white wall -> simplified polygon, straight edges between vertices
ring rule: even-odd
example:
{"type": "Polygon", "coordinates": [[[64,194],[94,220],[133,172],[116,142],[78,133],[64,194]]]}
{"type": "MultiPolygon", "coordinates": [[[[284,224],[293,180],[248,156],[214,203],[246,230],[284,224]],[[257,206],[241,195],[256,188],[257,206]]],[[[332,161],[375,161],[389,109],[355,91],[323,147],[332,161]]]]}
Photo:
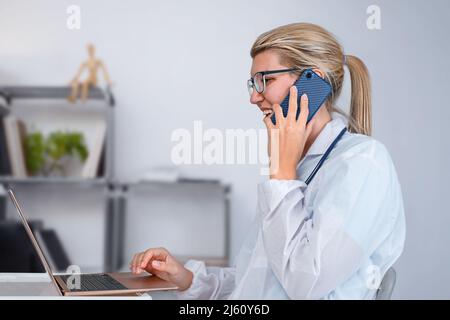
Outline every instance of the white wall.
{"type": "MultiPolygon", "coordinates": [[[[365,61],[371,72],[373,84],[374,136],[388,147],[396,165],[403,189],[407,219],[407,240],[405,251],[398,264],[398,282],[395,294],[396,298],[450,298],[450,257],[448,250],[450,216],[444,199],[448,194],[449,170],[443,165],[449,163],[448,133],[443,126],[450,118],[450,110],[446,105],[450,64],[448,60],[450,48],[447,34],[449,5],[447,1],[376,1],[382,12],[382,30],[372,32],[366,28],[366,9],[374,1],[265,1],[119,1],[10,1],[0,0],[0,84],[61,84],[70,80],[85,55],[85,45],[89,40],[96,44],[99,56],[106,62],[115,85],[114,89],[117,99],[116,169],[119,179],[137,178],[150,166],[170,163],[170,135],[174,129],[182,127],[192,130],[193,120],[202,120],[205,128],[264,128],[259,110],[249,104],[245,86],[250,67],[249,49],[257,35],[273,27],[291,22],[306,21],[320,24],[336,34],[348,54],[355,54],[365,61]],[[82,28],[78,31],[70,31],[65,28],[66,9],[69,4],[79,4],[82,11],[82,28]]],[[[236,253],[254,214],[256,183],[263,179],[257,165],[235,165],[231,166],[193,166],[182,168],[190,173],[223,178],[233,184],[232,207],[232,255],[236,253]]],[[[343,103],[348,101],[346,91],[343,103]]]]}

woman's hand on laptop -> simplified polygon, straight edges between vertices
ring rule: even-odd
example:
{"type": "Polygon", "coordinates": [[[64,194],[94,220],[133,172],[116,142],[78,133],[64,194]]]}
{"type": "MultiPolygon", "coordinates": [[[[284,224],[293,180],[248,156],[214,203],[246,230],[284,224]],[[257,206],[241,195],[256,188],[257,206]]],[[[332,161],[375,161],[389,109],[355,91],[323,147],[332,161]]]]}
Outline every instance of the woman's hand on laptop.
{"type": "Polygon", "coordinates": [[[176,260],[165,248],[150,248],[148,250],[135,254],[130,264],[131,271],[135,274],[139,274],[145,271],[155,275],[164,280],[169,281],[178,286],[180,291],[188,289],[191,285],[193,277],[193,273],[176,260]]]}

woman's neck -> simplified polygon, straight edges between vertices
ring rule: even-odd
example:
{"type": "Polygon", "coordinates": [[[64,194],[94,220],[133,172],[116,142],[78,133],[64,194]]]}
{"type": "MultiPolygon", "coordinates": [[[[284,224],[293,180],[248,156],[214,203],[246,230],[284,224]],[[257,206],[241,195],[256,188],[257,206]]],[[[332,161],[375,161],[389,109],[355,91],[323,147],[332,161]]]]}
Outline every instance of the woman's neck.
{"type": "Polygon", "coordinates": [[[331,114],[329,112],[325,106],[322,106],[317,112],[314,116],[314,121],[313,125],[312,130],[305,144],[302,157],[303,158],[308,151],[311,146],[319,135],[322,130],[326,125],[326,124],[332,120],[331,114]]]}

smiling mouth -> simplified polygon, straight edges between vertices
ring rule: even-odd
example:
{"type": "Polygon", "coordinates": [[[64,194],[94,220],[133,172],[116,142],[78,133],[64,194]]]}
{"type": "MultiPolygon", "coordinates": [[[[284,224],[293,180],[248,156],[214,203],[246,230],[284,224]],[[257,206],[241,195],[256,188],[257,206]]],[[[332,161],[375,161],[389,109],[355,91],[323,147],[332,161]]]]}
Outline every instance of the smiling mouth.
{"type": "Polygon", "coordinates": [[[271,109],[265,109],[267,110],[262,110],[264,115],[266,116],[266,115],[274,113],[273,112],[273,110],[271,109]]]}

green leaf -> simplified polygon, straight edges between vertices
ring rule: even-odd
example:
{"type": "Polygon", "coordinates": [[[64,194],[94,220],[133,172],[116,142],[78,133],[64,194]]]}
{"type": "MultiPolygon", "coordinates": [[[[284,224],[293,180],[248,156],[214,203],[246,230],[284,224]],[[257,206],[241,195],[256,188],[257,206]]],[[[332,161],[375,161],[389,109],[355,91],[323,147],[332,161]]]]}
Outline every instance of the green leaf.
{"type": "Polygon", "coordinates": [[[43,167],[45,163],[45,141],[43,136],[41,132],[36,132],[27,135],[25,139],[25,147],[26,165],[27,169],[31,174],[35,174],[39,172],[43,167]]]}
{"type": "Polygon", "coordinates": [[[43,173],[47,173],[55,168],[61,168],[60,160],[65,156],[77,156],[83,163],[87,158],[89,153],[84,140],[84,135],[80,132],[62,132],[61,130],[50,133],[46,140],[41,133],[37,132],[27,135],[25,143],[26,149],[26,165],[30,173],[35,174],[41,171],[46,171],[43,173]]]}

